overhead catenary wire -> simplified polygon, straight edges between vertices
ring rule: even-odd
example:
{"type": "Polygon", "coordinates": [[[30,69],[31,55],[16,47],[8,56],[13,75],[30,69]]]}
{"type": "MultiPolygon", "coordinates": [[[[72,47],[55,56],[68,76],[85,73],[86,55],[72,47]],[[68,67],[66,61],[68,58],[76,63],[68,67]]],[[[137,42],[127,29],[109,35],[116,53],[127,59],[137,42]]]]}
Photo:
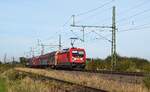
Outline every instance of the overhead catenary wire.
{"type": "Polygon", "coordinates": [[[118,15],[123,15],[128,13],[129,12],[142,6],[149,3],[150,1],[148,0],[147,0],[143,2],[134,6],[130,8],[129,8],[125,11],[120,12],[118,15]]]}
{"type": "MultiPolygon", "coordinates": [[[[120,16],[123,16],[127,14],[127,13],[140,7],[146,5],[144,4],[148,4],[150,1],[148,0],[145,1],[140,3],[135,5],[135,6],[132,7],[125,10],[126,11],[118,12],[120,13],[116,15],[120,16]]],[[[127,21],[128,19],[128,18],[124,18],[119,20],[116,22],[124,21],[122,20],[127,21]]],[[[128,17],[131,18],[138,15],[139,14],[135,14],[135,15],[128,17]]],[[[120,26],[120,25],[119,24],[119,26],[120,26]]]]}
{"type": "MultiPolygon", "coordinates": [[[[66,21],[62,24],[60,28],[64,28],[70,21],[72,18],[72,16],[70,16],[67,21],[66,21]]],[[[56,33],[58,35],[61,33],[56,32],[55,35],[53,35],[50,37],[43,39],[44,40],[54,39],[56,37],[56,33]]],[[[63,29],[59,29],[61,30],[63,29]]]]}
{"type": "MultiPolygon", "coordinates": [[[[145,26],[150,25],[150,23],[146,23],[141,25],[136,26],[126,29],[123,30],[129,30],[141,28],[145,28],[145,26]]],[[[123,31],[122,29],[121,31],[123,31]]],[[[119,32],[120,32],[120,31],[119,30],[119,32]]]]}
{"type": "MultiPolygon", "coordinates": [[[[70,16],[68,20],[64,22],[64,24],[59,28],[64,28],[69,22],[72,18],[72,16],[70,16]]],[[[61,35],[59,34],[61,33],[55,32],[57,33],[54,35],[53,35],[50,37],[43,39],[44,41],[47,40],[56,38],[56,35],[57,34],[61,35]]]]}
{"type": "MultiPolygon", "coordinates": [[[[119,16],[124,14],[124,15],[131,11],[132,10],[136,9],[144,5],[149,3],[150,1],[148,0],[145,1],[132,7],[127,9],[126,11],[123,11],[117,15],[119,16]]],[[[127,21],[128,19],[128,18],[124,18],[117,21],[118,22],[123,21],[127,21]]],[[[133,16],[128,17],[131,18],[132,18],[139,15],[140,14],[136,14],[133,16]]],[[[103,19],[101,22],[101,24],[103,20],[105,22],[110,18],[105,19],[107,18],[103,19]]],[[[148,12],[146,11],[142,11],[144,12],[140,12],[143,13],[148,12]]],[[[119,26],[120,26],[120,25],[119,24],[119,26]]]]}
{"type": "MultiPolygon", "coordinates": [[[[146,1],[145,1],[130,8],[129,8],[125,11],[120,12],[118,15],[118,16],[127,14],[129,12],[142,6],[144,6],[144,5],[149,3],[150,1],[148,0],[146,1]]],[[[128,18],[132,18],[141,14],[149,11],[149,9],[145,10],[136,14],[131,16],[127,18],[123,18],[124,19],[119,20],[119,22],[125,20],[123,21],[127,21],[128,19],[128,18]]],[[[118,21],[117,20],[117,22],[118,22],[118,21]]]]}
{"type": "Polygon", "coordinates": [[[115,0],[111,0],[107,2],[100,6],[90,10],[80,13],[76,14],[76,16],[80,16],[85,15],[89,13],[93,12],[101,8],[102,8],[107,5],[113,2],[115,0]]]}
{"type": "MultiPolygon", "coordinates": [[[[117,32],[123,32],[135,30],[136,32],[136,30],[141,31],[141,30],[144,31],[141,29],[149,29],[150,27],[150,26],[146,26],[148,27],[135,28],[124,29],[120,31],[117,32]]],[[[148,31],[150,30],[146,30],[148,31]]]]}
{"type": "MultiPolygon", "coordinates": [[[[75,23],[78,23],[82,22],[86,20],[86,21],[91,19],[95,17],[96,15],[97,17],[97,14],[93,14],[89,16],[78,21],[75,23]]],[[[106,11],[111,9],[113,7],[109,7],[109,8],[103,10],[103,13],[106,12],[106,11]]],[[[100,13],[99,11],[98,13],[100,13]]]]}
{"type": "MultiPolygon", "coordinates": [[[[105,6],[113,2],[115,0],[111,0],[107,2],[100,6],[90,10],[80,13],[76,14],[72,16],[73,18],[73,19],[74,20],[75,15],[76,16],[78,17],[84,15],[85,15],[92,12],[99,10],[99,9],[104,7],[105,6]]],[[[72,31],[72,32],[75,36],[81,40],[83,39],[80,39],[80,37],[72,31]]],[[[80,22],[84,20],[79,20],[81,21],[77,21],[78,24],[80,22]]],[[[90,17],[95,16],[93,15],[91,16],[90,17]]],[[[74,22],[75,21],[73,21],[73,23],[74,25],[74,22]]],[[[110,9],[109,7],[108,9],[110,9]]],[[[112,7],[111,6],[111,8],[112,8],[112,7]]],[[[83,35],[84,35],[84,34],[83,33],[83,35]]],[[[89,17],[88,17],[88,18],[89,18],[89,17]]]]}
{"type": "MultiPolygon", "coordinates": [[[[135,28],[142,27],[148,25],[150,25],[150,23],[145,23],[145,24],[134,26],[130,28],[135,28]]],[[[126,27],[128,25],[124,26],[120,26],[122,27],[126,27]]]]}
{"type": "Polygon", "coordinates": [[[65,22],[64,23],[62,26],[63,27],[67,25],[72,18],[74,16],[70,16],[68,20],[65,22]]]}
{"type": "Polygon", "coordinates": [[[143,18],[141,22],[141,20],[138,21],[137,19],[135,23],[133,20],[131,23],[121,24],[117,25],[120,26],[117,28],[125,28],[130,27],[141,26],[150,25],[150,23],[139,25],[138,24],[142,23],[142,21],[148,21],[149,19],[148,18],[144,18],[144,20],[143,18]]]}
{"type": "Polygon", "coordinates": [[[132,18],[143,14],[147,12],[150,12],[150,9],[146,9],[142,11],[128,17],[124,18],[121,19],[116,22],[118,23],[123,22],[128,20],[132,18]]]}
{"type": "MultiPolygon", "coordinates": [[[[100,6],[95,8],[82,13],[76,15],[79,16],[84,15],[88,13],[93,12],[103,7],[108,4],[109,4],[115,0],[109,0],[111,1],[107,2],[100,6]]],[[[63,28],[68,24],[72,17],[73,16],[69,17],[69,18],[61,27],[63,28]]],[[[80,36],[77,36],[72,30],[71,32],[81,40],[79,37],[80,36]]],[[[45,40],[47,40],[51,38],[55,38],[54,37],[50,37],[45,40]]],[[[56,34],[58,33],[57,31],[56,34]]],[[[54,36],[54,35],[53,34],[53,36],[54,36]]]]}
{"type": "Polygon", "coordinates": [[[69,30],[73,33],[74,36],[78,38],[78,39],[82,41],[82,40],[73,30],[69,30]]]}
{"type": "Polygon", "coordinates": [[[111,43],[113,42],[107,38],[106,37],[99,34],[93,30],[91,31],[96,34],[102,38],[102,39],[106,40],[111,43]]]}

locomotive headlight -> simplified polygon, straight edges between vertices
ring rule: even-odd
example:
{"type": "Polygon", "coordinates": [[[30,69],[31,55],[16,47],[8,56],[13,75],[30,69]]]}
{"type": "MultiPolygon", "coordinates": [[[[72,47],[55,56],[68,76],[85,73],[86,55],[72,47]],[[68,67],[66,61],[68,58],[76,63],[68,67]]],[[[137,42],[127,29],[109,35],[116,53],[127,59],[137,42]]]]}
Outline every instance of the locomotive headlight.
{"type": "Polygon", "coordinates": [[[83,58],[80,58],[80,60],[83,60],[83,58]]]}
{"type": "Polygon", "coordinates": [[[78,60],[76,58],[72,58],[72,60],[78,60]]]}
{"type": "Polygon", "coordinates": [[[75,57],[74,60],[77,60],[75,57]]]}

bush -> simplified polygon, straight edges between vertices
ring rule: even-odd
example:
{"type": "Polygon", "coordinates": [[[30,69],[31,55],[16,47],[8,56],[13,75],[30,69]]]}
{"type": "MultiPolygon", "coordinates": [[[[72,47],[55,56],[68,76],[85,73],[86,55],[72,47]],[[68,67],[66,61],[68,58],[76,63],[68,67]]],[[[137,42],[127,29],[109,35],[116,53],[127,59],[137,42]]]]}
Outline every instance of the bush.
{"type": "Polygon", "coordinates": [[[87,61],[86,68],[88,70],[92,70],[105,69],[106,68],[106,64],[105,64],[104,60],[100,59],[92,59],[91,61],[89,60],[87,61]]]}
{"type": "Polygon", "coordinates": [[[1,64],[2,64],[1,60],[0,63],[1,64]]]}
{"type": "MultiPolygon", "coordinates": [[[[115,70],[125,72],[150,72],[150,68],[149,65],[150,67],[150,62],[147,60],[139,58],[133,57],[122,57],[118,55],[117,56],[117,65],[115,69],[115,70]]],[[[107,70],[111,70],[111,56],[109,56],[105,59],[88,59],[87,61],[88,63],[86,65],[86,69],[92,70],[103,69],[107,70]]]]}
{"type": "Polygon", "coordinates": [[[148,88],[149,91],[150,89],[150,75],[149,77],[145,77],[143,80],[143,82],[146,88],[148,88]]]}
{"type": "Polygon", "coordinates": [[[3,78],[5,78],[9,80],[16,81],[16,80],[20,80],[26,77],[27,75],[24,73],[13,70],[15,69],[12,69],[8,70],[2,74],[3,78]]]}
{"type": "Polygon", "coordinates": [[[0,64],[0,73],[4,72],[10,69],[14,68],[14,66],[10,64],[0,64]]]}

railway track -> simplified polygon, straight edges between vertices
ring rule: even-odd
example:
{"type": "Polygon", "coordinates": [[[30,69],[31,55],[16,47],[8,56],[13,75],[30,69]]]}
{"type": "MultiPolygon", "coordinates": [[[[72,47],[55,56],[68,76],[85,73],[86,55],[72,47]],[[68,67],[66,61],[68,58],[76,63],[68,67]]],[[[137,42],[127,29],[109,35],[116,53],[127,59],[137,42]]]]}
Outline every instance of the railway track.
{"type": "Polygon", "coordinates": [[[124,72],[114,71],[100,70],[84,70],[81,72],[85,72],[96,73],[109,74],[120,75],[129,76],[133,76],[142,77],[149,76],[150,74],[150,73],[136,72],[124,72]]]}
{"type": "Polygon", "coordinates": [[[83,73],[85,73],[88,77],[89,73],[91,76],[92,74],[100,76],[102,78],[109,80],[117,81],[123,83],[139,84],[141,84],[143,82],[143,78],[147,76],[150,76],[150,74],[149,73],[135,72],[123,72],[113,71],[99,70],[68,70],[64,69],[66,70],[58,70],[61,71],[65,71],[69,73],[69,72],[78,74],[79,75],[83,73]]]}
{"type": "MultiPolygon", "coordinates": [[[[141,77],[150,76],[150,73],[138,72],[123,72],[117,71],[103,70],[87,70],[73,69],[68,70],[70,69],[61,69],[64,71],[77,71],[91,73],[95,73],[106,74],[117,75],[128,76],[132,76],[141,77]]],[[[60,69],[59,69],[57,70],[62,70],[60,69]]]]}
{"type": "Polygon", "coordinates": [[[130,76],[134,76],[141,77],[150,76],[150,73],[136,72],[125,72],[113,71],[99,70],[83,70],[83,72],[87,72],[96,73],[111,74],[121,75],[130,76]]]}
{"type": "Polygon", "coordinates": [[[74,89],[70,91],[65,89],[61,89],[64,90],[66,91],[64,92],[110,92],[105,90],[100,89],[87,86],[82,85],[75,83],[63,80],[57,79],[52,77],[48,77],[43,75],[36,74],[32,75],[32,73],[20,71],[16,70],[19,72],[24,73],[27,75],[29,75],[27,76],[34,80],[38,80],[45,81],[53,80],[53,81],[61,83],[61,85],[66,84],[74,87],[74,89]]]}

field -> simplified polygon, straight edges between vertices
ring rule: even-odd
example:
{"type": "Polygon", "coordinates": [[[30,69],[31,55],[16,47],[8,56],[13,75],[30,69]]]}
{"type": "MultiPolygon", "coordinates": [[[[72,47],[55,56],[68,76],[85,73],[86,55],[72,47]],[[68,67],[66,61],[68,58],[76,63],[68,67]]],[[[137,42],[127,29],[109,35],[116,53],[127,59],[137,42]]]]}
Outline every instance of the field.
{"type": "Polygon", "coordinates": [[[23,73],[24,71],[29,72],[34,76],[36,77],[37,74],[40,74],[45,76],[54,77],[63,80],[76,83],[87,86],[91,86],[95,88],[104,89],[102,90],[107,90],[110,92],[149,92],[147,88],[145,87],[143,83],[137,84],[128,83],[124,82],[121,82],[113,80],[109,80],[106,78],[99,76],[95,75],[97,74],[80,73],[72,72],[72,73],[65,71],[51,70],[39,69],[21,68],[17,68],[7,65],[1,65],[0,69],[0,92],[67,92],[82,92],[84,91],[79,91],[77,87],[72,85],[65,84],[59,83],[55,81],[51,80],[37,80],[30,78],[27,74],[23,73]],[[18,72],[21,71],[23,72],[18,72]]]}

